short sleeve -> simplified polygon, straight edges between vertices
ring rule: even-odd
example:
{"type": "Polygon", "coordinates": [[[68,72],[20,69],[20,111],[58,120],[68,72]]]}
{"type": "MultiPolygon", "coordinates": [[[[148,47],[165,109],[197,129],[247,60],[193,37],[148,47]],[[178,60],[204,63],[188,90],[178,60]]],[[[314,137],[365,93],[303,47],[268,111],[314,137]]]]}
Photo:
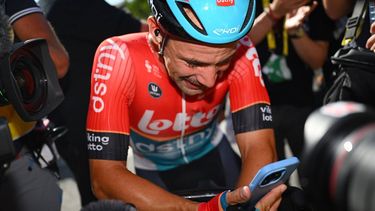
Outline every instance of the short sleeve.
{"type": "Polygon", "coordinates": [[[43,13],[40,7],[36,4],[34,0],[7,0],[9,1],[5,1],[5,11],[8,16],[9,16],[9,20],[10,24],[12,24],[17,20],[22,17],[29,14],[36,13],[43,13]]]}

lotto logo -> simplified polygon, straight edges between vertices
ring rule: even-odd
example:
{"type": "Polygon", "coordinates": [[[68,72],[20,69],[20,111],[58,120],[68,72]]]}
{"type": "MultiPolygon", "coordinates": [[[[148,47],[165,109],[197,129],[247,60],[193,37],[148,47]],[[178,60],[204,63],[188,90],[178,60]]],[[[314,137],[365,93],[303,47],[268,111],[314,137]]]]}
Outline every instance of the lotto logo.
{"type": "Polygon", "coordinates": [[[235,0],[216,0],[217,7],[218,6],[233,6],[235,4],[235,0]]]}

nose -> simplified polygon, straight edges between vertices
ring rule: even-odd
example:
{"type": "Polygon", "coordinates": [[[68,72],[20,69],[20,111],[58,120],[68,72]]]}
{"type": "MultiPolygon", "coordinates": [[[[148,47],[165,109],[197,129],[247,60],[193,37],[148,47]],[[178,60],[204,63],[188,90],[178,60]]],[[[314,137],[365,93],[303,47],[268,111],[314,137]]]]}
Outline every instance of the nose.
{"type": "Polygon", "coordinates": [[[197,77],[198,82],[208,88],[212,88],[215,84],[217,79],[217,75],[218,71],[216,67],[214,66],[208,66],[206,67],[201,69],[197,77]]]}

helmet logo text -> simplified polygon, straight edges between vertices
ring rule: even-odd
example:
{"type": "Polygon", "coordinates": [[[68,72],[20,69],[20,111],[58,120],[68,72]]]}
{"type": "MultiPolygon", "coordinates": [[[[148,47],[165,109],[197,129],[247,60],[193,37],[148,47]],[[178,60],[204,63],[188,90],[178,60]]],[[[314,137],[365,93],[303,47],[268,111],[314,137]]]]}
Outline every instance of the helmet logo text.
{"type": "Polygon", "coordinates": [[[238,32],[239,31],[239,27],[233,27],[231,28],[217,28],[213,30],[213,34],[214,33],[220,36],[225,35],[233,34],[238,32]]]}
{"type": "Polygon", "coordinates": [[[218,6],[233,6],[235,4],[235,0],[216,0],[217,7],[218,6]]]}

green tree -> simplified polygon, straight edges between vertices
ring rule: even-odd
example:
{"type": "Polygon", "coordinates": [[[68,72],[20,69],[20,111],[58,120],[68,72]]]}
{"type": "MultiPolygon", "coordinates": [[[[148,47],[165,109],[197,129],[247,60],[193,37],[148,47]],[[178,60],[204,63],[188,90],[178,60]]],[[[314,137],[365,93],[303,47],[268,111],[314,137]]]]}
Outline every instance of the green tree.
{"type": "Polygon", "coordinates": [[[135,17],[141,19],[148,19],[146,18],[150,15],[150,11],[147,0],[125,0],[123,6],[121,7],[128,11],[135,17]]]}

